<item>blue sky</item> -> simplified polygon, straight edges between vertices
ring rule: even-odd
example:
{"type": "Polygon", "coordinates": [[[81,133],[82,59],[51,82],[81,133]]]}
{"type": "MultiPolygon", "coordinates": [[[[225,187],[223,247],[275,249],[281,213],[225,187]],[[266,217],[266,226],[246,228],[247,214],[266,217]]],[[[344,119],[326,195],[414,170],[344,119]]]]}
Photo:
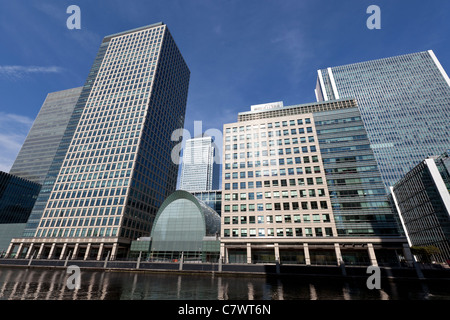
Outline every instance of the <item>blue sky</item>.
{"type": "Polygon", "coordinates": [[[445,69],[450,73],[450,1],[444,0],[411,1],[353,0],[311,0],[307,1],[295,0],[126,0],[65,1],[61,0],[0,0],[0,170],[8,172],[45,98],[48,93],[83,85],[103,37],[107,35],[161,21],[167,24],[191,71],[191,76],[185,126],[193,135],[194,121],[202,121],[203,130],[213,128],[222,129],[222,124],[236,121],[238,112],[249,110],[250,105],[278,101],[288,105],[315,101],[314,91],[317,69],[432,49],[445,69]],[[70,30],[66,27],[67,7],[74,4],[81,8],[81,30],[70,30]],[[381,8],[381,30],[370,30],[366,27],[367,7],[374,4],[381,8]]]}

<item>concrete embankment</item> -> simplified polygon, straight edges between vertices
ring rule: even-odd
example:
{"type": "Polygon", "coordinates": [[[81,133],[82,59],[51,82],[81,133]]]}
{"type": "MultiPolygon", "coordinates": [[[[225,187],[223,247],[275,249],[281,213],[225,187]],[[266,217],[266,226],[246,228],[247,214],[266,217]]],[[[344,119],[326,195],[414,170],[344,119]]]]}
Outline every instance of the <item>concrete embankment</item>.
{"type": "MultiPolygon", "coordinates": [[[[205,263],[179,263],[124,261],[60,260],[39,260],[11,259],[0,259],[0,267],[39,268],[67,268],[68,266],[75,265],[82,269],[86,269],[110,272],[112,271],[123,272],[156,272],[179,273],[185,274],[194,273],[199,274],[199,273],[220,275],[259,276],[283,276],[316,277],[350,278],[361,277],[367,278],[373,272],[366,266],[319,266],[263,264],[231,264],[205,263]]],[[[419,274],[415,268],[395,267],[379,267],[380,276],[383,278],[424,279],[435,279],[450,280],[450,269],[437,267],[431,268],[421,268],[419,274]]]]}

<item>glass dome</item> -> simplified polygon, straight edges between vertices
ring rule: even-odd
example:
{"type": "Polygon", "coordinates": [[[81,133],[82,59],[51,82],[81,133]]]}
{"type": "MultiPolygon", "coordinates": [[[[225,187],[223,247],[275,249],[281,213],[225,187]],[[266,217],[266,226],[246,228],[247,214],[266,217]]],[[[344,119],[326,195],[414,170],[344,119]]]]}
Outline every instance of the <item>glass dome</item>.
{"type": "Polygon", "coordinates": [[[181,190],[177,190],[166,199],[158,211],[154,223],[151,234],[152,243],[151,252],[197,252],[202,251],[203,240],[205,236],[215,236],[220,234],[220,216],[211,208],[188,192],[181,190]]]}

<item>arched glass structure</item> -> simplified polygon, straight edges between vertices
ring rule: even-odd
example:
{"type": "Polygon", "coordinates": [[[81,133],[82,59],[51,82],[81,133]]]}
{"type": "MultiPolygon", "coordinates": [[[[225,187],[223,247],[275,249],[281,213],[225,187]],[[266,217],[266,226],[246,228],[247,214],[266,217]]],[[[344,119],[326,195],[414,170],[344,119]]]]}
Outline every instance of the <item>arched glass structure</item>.
{"type": "Polygon", "coordinates": [[[207,243],[215,239],[210,237],[217,237],[220,233],[220,216],[207,205],[188,192],[182,190],[178,190],[171,194],[164,202],[158,211],[154,222],[151,234],[151,251],[153,257],[162,255],[170,252],[173,257],[179,257],[183,252],[185,257],[194,255],[198,256],[206,251],[207,243]]]}

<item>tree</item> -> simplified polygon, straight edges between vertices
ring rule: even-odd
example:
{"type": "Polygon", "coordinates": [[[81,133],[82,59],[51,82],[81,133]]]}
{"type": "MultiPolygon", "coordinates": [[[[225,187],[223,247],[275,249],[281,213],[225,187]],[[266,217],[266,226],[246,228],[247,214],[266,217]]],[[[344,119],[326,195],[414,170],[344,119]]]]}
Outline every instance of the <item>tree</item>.
{"type": "Polygon", "coordinates": [[[419,257],[419,261],[422,262],[427,263],[431,263],[431,259],[433,255],[439,254],[440,252],[439,248],[433,245],[428,245],[430,246],[412,246],[411,249],[412,254],[413,254],[419,257]]]}

